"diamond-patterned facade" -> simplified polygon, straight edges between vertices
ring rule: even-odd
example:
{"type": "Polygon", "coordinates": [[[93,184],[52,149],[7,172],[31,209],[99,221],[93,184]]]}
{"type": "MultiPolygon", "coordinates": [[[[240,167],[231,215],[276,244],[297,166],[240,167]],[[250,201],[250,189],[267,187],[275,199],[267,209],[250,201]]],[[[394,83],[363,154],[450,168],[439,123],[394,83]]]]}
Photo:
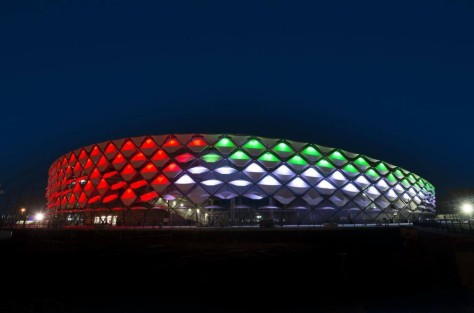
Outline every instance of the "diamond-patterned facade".
{"type": "MultiPolygon", "coordinates": [[[[51,215],[110,210],[155,209],[180,207],[193,208],[196,215],[207,207],[222,208],[221,212],[229,212],[232,207],[244,208],[275,207],[285,210],[304,207],[316,213],[303,216],[319,216],[318,224],[350,215],[352,221],[375,221],[396,216],[408,219],[417,218],[418,214],[435,213],[435,188],[427,181],[415,174],[379,160],[341,150],[310,144],[251,136],[230,135],[184,134],[136,137],[110,141],[77,149],[61,157],[50,166],[47,193],[47,207],[51,215]]],[[[189,214],[185,219],[192,220],[189,214]]]]}

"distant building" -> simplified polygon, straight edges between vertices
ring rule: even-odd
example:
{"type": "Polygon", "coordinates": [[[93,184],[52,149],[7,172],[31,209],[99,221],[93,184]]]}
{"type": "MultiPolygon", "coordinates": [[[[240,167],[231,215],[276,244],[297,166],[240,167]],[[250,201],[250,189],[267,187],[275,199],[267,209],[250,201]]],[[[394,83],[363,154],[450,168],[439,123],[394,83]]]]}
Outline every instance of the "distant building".
{"type": "Polygon", "coordinates": [[[59,222],[69,225],[165,225],[172,224],[195,225],[257,225],[263,221],[273,221],[276,225],[309,224],[320,224],[330,222],[347,223],[391,221],[407,221],[435,215],[435,190],[431,184],[417,175],[399,167],[366,156],[328,147],[282,139],[276,139],[239,135],[177,134],[171,135],[145,136],[108,141],[77,149],[62,156],[50,166],[47,193],[47,209],[50,222],[59,222]]]}

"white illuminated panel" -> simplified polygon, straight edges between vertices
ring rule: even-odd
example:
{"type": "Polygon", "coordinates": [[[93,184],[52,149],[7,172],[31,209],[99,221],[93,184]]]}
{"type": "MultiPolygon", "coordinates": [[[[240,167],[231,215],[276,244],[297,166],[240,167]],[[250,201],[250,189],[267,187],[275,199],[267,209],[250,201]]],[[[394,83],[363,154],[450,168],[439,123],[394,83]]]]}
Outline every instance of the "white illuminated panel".
{"type": "Polygon", "coordinates": [[[269,175],[264,178],[258,183],[259,185],[270,186],[279,186],[281,185],[276,179],[269,175]]]}
{"type": "Polygon", "coordinates": [[[380,192],[373,186],[372,186],[368,188],[366,192],[368,192],[366,193],[374,198],[379,196],[380,194],[380,192]]]}
{"type": "Polygon", "coordinates": [[[315,178],[319,178],[323,176],[313,168],[310,168],[301,174],[301,175],[305,177],[315,178]]]}
{"type": "Polygon", "coordinates": [[[211,180],[202,181],[202,184],[208,186],[216,186],[222,184],[223,184],[223,182],[215,179],[209,179],[211,180]]]}
{"type": "Polygon", "coordinates": [[[262,167],[255,163],[251,163],[244,171],[244,172],[253,173],[262,173],[266,171],[262,168],[262,167]]]}
{"type": "Polygon", "coordinates": [[[334,190],[335,188],[334,186],[325,180],[321,181],[317,186],[318,188],[328,190],[334,190]]]}
{"type": "Polygon", "coordinates": [[[347,178],[338,171],[335,172],[330,176],[333,180],[338,181],[346,182],[347,180],[347,178]]]}
{"type": "Polygon", "coordinates": [[[284,180],[284,181],[288,180],[292,178],[296,175],[292,170],[285,165],[283,165],[273,171],[273,174],[279,178],[280,180],[284,180]]]}
{"type": "Polygon", "coordinates": [[[354,185],[355,184],[349,183],[343,187],[342,190],[345,194],[352,196],[354,196],[361,191],[354,185]]]}
{"type": "Polygon", "coordinates": [[[236,169],[231,167],[225,166],[227,167],[221,167],[214,170],[216,172],[220,174],[226,175],[234,173],[238,170],[236,169]]]}
{"type": "Polygon", "coordinates": [[[297,194],[300,194],[306,191],[310,186],[304,181],[299,177],[298,177],[294,179],[286,186],[289,188],[294,192],[297,194]]]}
{"type": "Polygon", "coordinates": [[[250,185],[251,183],[251,182],[244,180],[235,180],[228,183],[231,184],[235,186],[241,187],[250,185]]]}
{"type": "Polygon", "coordinates": [[[178,179],[175,183],[175,184],[180,185],[194,184],[195,182],[191,177],[187,175],[184,175],[178,179]]]}
{"type": "Polygon", "coordinates": [[[318,183],[315,187],[320,193],[328,195],[332,194],[336,188],[326,180],[322,180],[322,181],[318,183]]]}
{"type": "Polygon", "coordinates": [[[384,191],[385,191],[390,188],[389,185],[385,182],[386,181],[382,179],[378,181],[376,185],[377,186],[379,190],[384,191]]]}
{"type": "Polygon", "coordinates": [[[397,197],[397,194],[392,190],[394,189],[392,189],[388,190],[385,194],[385,195],[390,201],[394,201],[397,197]]]}
{"type": "Polygon", "coordinates": [[[370,183],[364,176],[360,176],[358,177],[357,177],[355,181],[357,184],[358,185],[362,187],[363,188],[365,188],[370,185],[370,183]]]}
{"type": "Polygon", "coordinates": [[[310,186],[300,178],[298,177],[296,178],[290,182],[287,186],[297,188],[307,188],[310,186]]]}
{"type": "Polygon", "coordinates": [[[189,172],[193,174],[201,174],[209,171],[209,169],[205,167],[201,166],[196,166],[198,167],[195,167],[188,169],[189,172]]]}

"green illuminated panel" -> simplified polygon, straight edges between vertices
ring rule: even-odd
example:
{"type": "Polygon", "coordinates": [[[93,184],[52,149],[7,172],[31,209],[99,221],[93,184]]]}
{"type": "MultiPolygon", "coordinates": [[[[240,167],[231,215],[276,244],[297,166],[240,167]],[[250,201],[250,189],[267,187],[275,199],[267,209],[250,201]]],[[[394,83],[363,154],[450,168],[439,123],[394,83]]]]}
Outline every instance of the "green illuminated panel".
{"type": "Polygon", "coordinates": [[[406,187],[410,186],[410,184],[408,180],[406,179],[405,179],[400,182],[406,187]]]}
{"type": "Polygon", "coordinates": [[[394,173],[395,176],[400,179],[404,177],[404,176],[400,170],[398,168],[394,173]]]}
{"type": "Polygon", "coordinates": [[[322,156],[320,152],[313,147],[311,146],[309,146],[305,148],[301,153],[305,155],[311,156],[320,157],[322,156]]]}
{"type": "Polygon", "coordinates": [[[413,183],[414,181],[415,183],[415,179],[413,175],[411,174],[410,173],[407,177],[408,180],[413,183]]]}
{"type": "Polygon", "coordinates": [[[237,160],[250,160],[250,157],[244,152],[240,150],[238,150],[229,157],[230,159],[237,160]]]}
{"type": "Polygon", "coordinates": [[[201,159],[205,161],[205,162],[212,163],[219,161],[219,160],[223,158],[221,156],[217,154],[211,153],[212,154],[208,154],[201,157],[201,159]]]}
{"type": "Polygon", "coordinates": [[[297,155],[295,155],[290,159],[286,162],[297,165],[308,165],[308,161],[307,163],[301,156],[297,155]]]}
{"type": "Polygon", "coordinates": [[[243,147],[247,149],[255,149],[260,150],[265,148],[261,142],[255,139],[252,139],[246,143],[245,144],[243,147]]]}
{"type": "Polygon", "coordinates": [[[217,147],[222,147],[231,148],[235,147],[235,144],[228,138],[222,138],[214,145],[217,147]]]}
{"type": "Polygon", "coordinates": [[[290,147],[290,146],[283,142],[281,142],[273,148],[273,151],[278,152],[282,152],[291,153],[295,151],[290,147]]]}
{"type": "Polygon", "coordinates": [[[343,169],[345,171],[351,173],[359,173],[359,172],[356,167],[351,164],[347,164],[343,169]]]}
{"type": "Polygon", "coordinates": [[[395,177],[391,172],[386,178],[387,178],[389,182],[394,183],[397,181],[395,177]]]}
{"type": "Polygon", "coordinates": [[[357,158],[354,162],[356,164],[360,166],[370,166],[368,162],[362,157],[357,158]]]}
{"type": "Polygon", "coordinates": [[[382,162],[376,166],[376,168],[379,172],[383,174],[387,172],[388,172],[388,170],[384,163],[382,162]]]}
{"type": "Polygon", "coordinates": [[[342,161],[347,161],[347,160],[339,151],[335,151],[329,155],[329,158],[333,160],[342,161]]]}
{"type": "Polygon", "coordinates": [[[280,160],[273,154],[269,152],[267,152],[261,156],[258,160],[262,161],[271,162],[279,162],[280,160]]]}
{"type": "Polygon", "coordinates": [[[322,159],[316,163],[316,166],[324,168],[333,169],[335,168],[331,163],[324,159],[322,159]]]}
{"type": "Polygon", "coordinates": [[[371,168],[372,169],[367,170],[365,173],[370,176],[374,178],[378,178],[380,177],[375,170],[371,168]]]}

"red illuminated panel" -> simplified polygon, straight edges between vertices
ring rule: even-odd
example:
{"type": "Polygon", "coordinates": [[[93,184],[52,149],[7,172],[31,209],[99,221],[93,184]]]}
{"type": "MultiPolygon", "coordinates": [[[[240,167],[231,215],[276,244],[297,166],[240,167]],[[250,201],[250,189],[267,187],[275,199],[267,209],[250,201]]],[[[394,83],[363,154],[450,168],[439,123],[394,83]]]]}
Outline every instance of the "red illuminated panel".
{"type": "Polygon", "coordinates": [[[180,144],[174,137],[170,137],[172,138],[167,139],[165,143],[164,142],[163,147],[176,147],[180,145],[180,144]]]}
{"type": "Polygon", "coordinates": [[[175,156],[175,160],[179,162],[180,163],[185,163],[190,161],[196,158],[191,154],[189,153],[185,153],[180,155],[176,157],[175,156]]]}
{"type": "Polygon", "coordinates": [[[180,143],[177,139],[173,137],[168,137],[165,142],[162,146],[165,150],[169,152],[173,152],[177,150],[181,145],[180,143]]]}
{"type": "Polygon", "coordinates": [[[120,174],[124,180],[129,181],[133,179],[137,173],[136,171],[131,164],[127,164],[121,172],[120,174]]]}
{"type": "Polygon", "coordinates": [[[200,137],[195,137],[188,143],[188,147],[202,147],[207,146],[207,143],[200,137]]]}
{"type": "Polygon", "coordinates": [[[110,160],[114,158],[118,152],[118,151],[114,144],[113,143],[109,143],[106,148],[104,152],[104,153],[109,161],[110,160]]]}
{"type": "Polygon", "coordinates": [[[126,161],[124,157],[121,153],[118,153],[114,159],[113,158],[112,164],[116,170],[119,170],[125,165],[126,161]]]}
{"type": "Polygon", "coordinates": [[[148,180],[154,177],[158,172],[158,170],[153,163],[148,163],[140,172],[143,178],[144,178],[148,180]]]}
{"type": "Polygon", "coordinates": [[[156,143],[153,139],[149,138],[147,138],[143,143],[140,148],[140,149],[145,155],[149,156],[153,154],[156,150],[158,147],[156,143]]]}
{"type": "Polygon", "coordinates": [[[66,196],[63,196],[61,202],[61,209],[65,209],[67,205],[67,200],[66,196]]]}
{"type": "Polygon", "coordinates": [[[70,168],[72,167],[68,165],[65,171],[65,175],[68,179],[69,178],[72,176],[73,172],[72,168],[70,168]]]}
{"type": "Polygon", "coordinates": [[[171,178],[176,176],[181,172],[181,168],[175,163],[170,163],[167,167],[163,169],[163,173],[167,176],[171,178]]]}
{"type": "Polygon", "coordinates": [[[61,182],[61,186],[60,190],[65,190],[68,186],[68,179],[67,181],[66,177],[64,177],[61,182]]]}
{"type": "Polygon", "coordinates": [[[105,179],[101,179],[99,183],[96,188],[100,195],[102,196],[109,190],[109,186],[105,179]]]}
{"type": "Polygon", "coordinates": [[[112,185],[111,188],[113,190],[117,190],[123,188],[127,185],[127,183],[123,181],[119,182],[118,182],[112,185]]]}
{"type": "Polygon", "coordinates": [[[90,157],[94,162],[98,162],[97,161],[101,156],[101,152],[98,146],[96,145],[94,145],[94,146],[90,153],[90,157]]]}
{"type": "Polygon", "coordinates": [[[83,148],[80,153],[78,158],[80,163],[82,164],[80,165],[84,165],[88,158],[86,151],[83,148]]]}
{"type": "Polygon", "coordinates": [[[138,153],[134,155],[130,162],[136,169],[145,163],[147,159],[143,152],[139,152],[138,153]]]}
{"type": "Polygon", "coordinates": [[[154,179],[151,183],[153,189],[159,192],[163,191],[170,183],[167,177],[162,174],[159,175],[159,176],[154,179]]]}
{"type": "Polygon", "coordinates": [[[91,181],[88,181],[85,185],[83,191],[84,189],[84,193],[88,196],[89,196],[93,193],[95,189],[91,181]]]}
{"type": "Polygon", "coordinates": [[[78,161],[74,166],[73,172],[76,177],[81,176],[83,168],[82,167],[80,163],[78,161]]]}
{"type": "Polygon", "coordinates": [[[91,174],[94,165],[91,159],[87,159],[87,161],[84,166],[84,170],[87,174],[91,174]]]}
{"type": "Polygon", "coordinates": [[[91,174],[90,177],[91,181],[95,184],[100,181],[101,175],[98,169],[96,167],[91,174]]]}
{"type": "Polygon", "coordinates": [[[146,193],[141,196],[140,199],[141,201],[146,202],[147,202],[154,199],[158,197],[158,193],[154,191],[152,191],[147,193],[146,193]]]}
{"type": "Polygon", "coordinates": [[[103,174],[103,178],[107,179],[118,175],[118,172],[116,171],[111,171],[103,174]]]}
{"type": "Polygon", "coordinates": [[[69,160],[65,157],[62,162],[61,166],[64,170],[69,164],[68,161],[69,160]]]}
{"type": "Polygon", "coordinates": [[[75,195],[73,193],[69,199],[68,203],[71,205],[75,204],[77,200],[75,195]]]}
{"type": "Polygon", "coordinates": [[[147,185],[147,181],[145,180],[140,180],[136,182],[130,184],[130,187],[133,189],[137,189],[142,187],[146,185],[147,185]]]}
{"type": "Polygon", "coordinates": [[[88,200],[88,204],[92,204],[100,201],[101,200],[101,196],[95,196],[93,197],[88,200]]]}
{"type": "Polygon", "coordinates": [[[118,199],[118,195],[116,194],[111,194],[113,195],[109,195],[105,197],[104,198],[102,202],[105,204],[105,203],[109,203],[117,199],[118,199]]]}
{"type": "Polygon", "coordinates": [[[155,153],[151,159],[151,160],[155,165],[159,167],[165,164],[169,159],[168,155],[164,151],[160,149],[155,153]]]}
{"type": "Polygon", "coordinates": [[[96,165],[96,167],[101,171],[99,172],[104,172],[110,165],[110,164],[105,157],[106,156],[102,156],[96,165]]]}
{"type": "Polygon", "coordinates": [[[69,159],[69,163],[72,167],[73,166],[76,164],[77,160],[77,159],[74,153],[72,153],[69,159]]]}
{"type": "Polygon", "coordinates": [[[121,196],[120,198],[123,203],[127,206],[131,205],[136,199],[137,197],[133,190],[130,188],[128,188],[121,196]]]}
{"type": "Polygon", "coordinates": [[[133,142],[132,140],[127,140],[123,145],[121,149],[122,152],[125,157],[129,157],[135,152],[137,148],[133,142]]]}
{"type": "Polygon", "coordinates": [[[77,181],[74,187],[73,192],[76,196],[79,196],[81,194],[82,190],[82,189],[79,182],[77,181]]]}

